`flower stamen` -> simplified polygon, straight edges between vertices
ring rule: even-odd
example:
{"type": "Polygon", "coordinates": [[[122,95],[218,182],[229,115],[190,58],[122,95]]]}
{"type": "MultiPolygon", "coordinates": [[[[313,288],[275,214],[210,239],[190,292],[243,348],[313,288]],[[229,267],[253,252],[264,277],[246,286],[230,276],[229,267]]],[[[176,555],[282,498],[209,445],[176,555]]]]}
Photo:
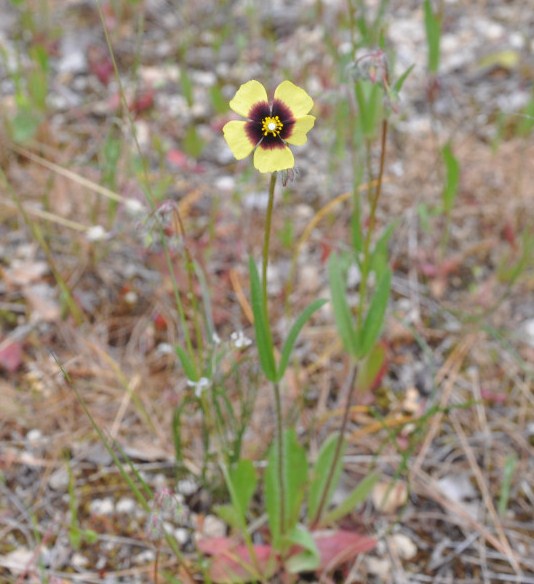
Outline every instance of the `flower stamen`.
{"type": "Polygon", "coordinates": [[[262,132],[264,136],[268,136],[270,134],[274,137],[278,137],[283,129],[283,124],[280,120],[279,116],[266,116],[262,121],[262,132]]]}

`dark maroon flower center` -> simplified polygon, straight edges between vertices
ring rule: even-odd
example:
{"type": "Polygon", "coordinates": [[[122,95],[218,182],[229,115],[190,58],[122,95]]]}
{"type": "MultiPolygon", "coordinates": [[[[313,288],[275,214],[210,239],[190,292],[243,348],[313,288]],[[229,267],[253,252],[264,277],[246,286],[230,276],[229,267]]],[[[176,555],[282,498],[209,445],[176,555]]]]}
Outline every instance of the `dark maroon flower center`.
{"type": "Polygon", "coordinates": [[[250,141],[256,146],[261,142],[261,148],[268,149],[285,148],[285,140],[291,136],[295,122],[292,112],[282,101],[274,99],[272,106],[266,102],[258,102],[250,109],[248,117],[249,119],[245,126],[245,130],[250,141]]]}

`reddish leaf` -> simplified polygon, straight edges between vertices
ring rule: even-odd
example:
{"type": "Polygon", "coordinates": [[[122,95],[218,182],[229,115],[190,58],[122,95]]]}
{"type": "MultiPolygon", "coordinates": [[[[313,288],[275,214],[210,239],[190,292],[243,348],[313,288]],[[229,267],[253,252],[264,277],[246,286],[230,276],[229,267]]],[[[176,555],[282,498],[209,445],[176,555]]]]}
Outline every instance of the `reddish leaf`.
{"type": "Polygon", "coordinates": [[[15,372],[20,366],[22,362],[22,358],[23,354],[22,349],[22,343],[15,341],[13,341],[0,348],[0,367],[10,373],[15,372]]]}
{"type": "Polygon", "coordinates": [[[313,532],[313,536],[321,558],[319,570],[324,572],[332,570],[344,563],[353,560],[357,555],[374,549],[377,543],[375,539],[364,535],[348,531],[340,530],[325,530],[313,532]]]}
{"type": "MultiPolygon", "coordinates": [[[[229,538],[221,537],[219,538],[209,538],[200,540],[197,544],[199,550],[213,558],[210,568],[210,579],[217,584],[233,584],[258,581],[254,574],[253,563],[247,547],[229,538]]],[[[271,546],[255,545],[254,548],[257,559],[257,568],[265,578],[272,576],[276,569],[276,563],[271,546]]]]}
{"type": "Polygon", "coordinates": [[[88,49],[87,57],[88,61],[88,66],[90,73],[94,75],[102,85],[107,86],[114,75],[114,67],[108,51],[102,47],[97,45],[91,45],[88,49]]]}
{"type": "Polygon", "coordinates": [[[507,242],[512,248],[517,249],[517,242],[516,231],[512,225],[510,221],[507,221],[502,228],[501,233],[501,238],[507,242]]]}
{"type": "Polygon", "coordinates": [[[152,108],[154,104],[154,90],[150,88],[139,92],[132,101],[129,105],[129,110],[136,114],[139,114],[143,112],[152,108]]]}

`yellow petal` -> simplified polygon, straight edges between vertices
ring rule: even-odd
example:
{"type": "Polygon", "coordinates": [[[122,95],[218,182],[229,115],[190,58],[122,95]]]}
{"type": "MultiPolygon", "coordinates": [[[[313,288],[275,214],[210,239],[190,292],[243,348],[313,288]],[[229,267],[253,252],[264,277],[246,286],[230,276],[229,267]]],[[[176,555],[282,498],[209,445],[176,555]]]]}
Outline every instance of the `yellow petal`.
{"type": "Polygon", "coordinates": [[[241,160],[250,154],[255,146],[251,141],[245,130],[246,122],[238,121],[229,121],[223,128],[224,137],[233,154],[237,160],[241,160]]]}
{"type": "Polygon", "coordinates": [[[279,171],[295,167],[294,166],[294,158],[292,152],[288,147],[271,149],[263,149],[260,145],[256,150],[254,154],[254,165],[256,169],[263,173],[279,171]]]}
{"type": "Polygon", "coordinates": [[[248,119],[251,108],[258,102],[268,102],[268,97],[264,86],[256,80],[252,80],[240,86],[234,97],[229,103],[230,107],[233,111],[248,119]]]}
{"type": "Polygon", "coordinates": [[[275,90],[274,98],[283,102],[291,111],[294,118],[297,118],[306,115],[313,108],[313,101],[309,95],[301,88],[291,82],[286,80],[281,83],[275,90]]]}
{"type": "Polygon", "coordinates": [[[285,138],[286,142],[295,145],[304,145],[307,141],[307,132],[313,128],[315,121],[315,117],[310,115],[306,115],[296,119],[296,120],[291,130],[291,135],[285,138]]]}

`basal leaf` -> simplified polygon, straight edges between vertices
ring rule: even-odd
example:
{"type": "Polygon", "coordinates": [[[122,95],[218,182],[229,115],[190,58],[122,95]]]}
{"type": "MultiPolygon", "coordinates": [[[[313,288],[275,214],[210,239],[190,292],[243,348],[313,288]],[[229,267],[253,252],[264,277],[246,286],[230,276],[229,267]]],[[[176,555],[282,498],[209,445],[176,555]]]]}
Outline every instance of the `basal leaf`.
{"type": "Polygon", "coordinates": [[[379,478],[378,474],[368,474],[344,500],[341,504],[333,509],[323,517],[321,524],[326,525],[334,523],[340,519],[354,511],[357,506],[365,500],[378,480],[379,478]]]}

